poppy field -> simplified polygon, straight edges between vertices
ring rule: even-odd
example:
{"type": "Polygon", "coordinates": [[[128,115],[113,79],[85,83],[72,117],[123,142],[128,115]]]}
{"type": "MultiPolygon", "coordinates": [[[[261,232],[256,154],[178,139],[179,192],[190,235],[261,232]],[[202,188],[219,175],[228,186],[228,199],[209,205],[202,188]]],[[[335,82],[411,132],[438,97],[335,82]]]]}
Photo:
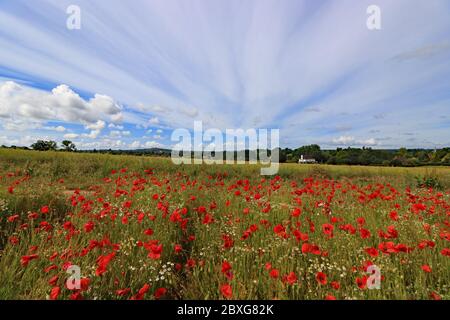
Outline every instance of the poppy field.
{"type": "Polygon", "coordinates": [[[197,166],[174,166],[169,159],[143,157],[0,150],[0,299],[269,299],[295,300],[312,299],[450,299],[450,168],[401,168],[281,165],[278,176],[260,176],[258,166],[245,165],[197,166]],[[415,176],[434,175],[440,182],[440,189],[417,185],[415,176]],[[79,287],[72,288],[67,284],[72,266],[80,267],[79,287]],[[380,288],[372,288],[371,265],[379,269],[380,288]]]}

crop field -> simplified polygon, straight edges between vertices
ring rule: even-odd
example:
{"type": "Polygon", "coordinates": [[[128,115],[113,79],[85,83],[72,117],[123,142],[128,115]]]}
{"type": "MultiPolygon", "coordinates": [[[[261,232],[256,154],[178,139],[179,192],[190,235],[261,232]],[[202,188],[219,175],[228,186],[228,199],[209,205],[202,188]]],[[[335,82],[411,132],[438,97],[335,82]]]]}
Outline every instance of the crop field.
{"type": "Polygon", "coordinates": [[[173,165],[170,159],[147,157],[12,150],[0,149],[0,299],[278,299],[287,300],[330,299],[450,299],[450,167],[405,168],[282,164],[277,176],[261,176],[258,165],[173,165]],[[78,267],[81,281],[70,281],[78,267]],[[419,181],[433,181],[431,185],[421,185],[419,181]]]}

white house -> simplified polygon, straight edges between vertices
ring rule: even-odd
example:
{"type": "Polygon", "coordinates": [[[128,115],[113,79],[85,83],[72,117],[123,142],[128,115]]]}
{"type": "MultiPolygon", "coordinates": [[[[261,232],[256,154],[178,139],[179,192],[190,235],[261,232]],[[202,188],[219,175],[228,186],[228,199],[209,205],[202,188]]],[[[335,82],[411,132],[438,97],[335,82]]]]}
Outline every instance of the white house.
{"type": "Polygon", "coordinates": [[[315,159],[313,158],[305,158],[304,155],[301,155],[299,160],[298,163],[301,164],[310,164],[317,163],[315,159]]]}

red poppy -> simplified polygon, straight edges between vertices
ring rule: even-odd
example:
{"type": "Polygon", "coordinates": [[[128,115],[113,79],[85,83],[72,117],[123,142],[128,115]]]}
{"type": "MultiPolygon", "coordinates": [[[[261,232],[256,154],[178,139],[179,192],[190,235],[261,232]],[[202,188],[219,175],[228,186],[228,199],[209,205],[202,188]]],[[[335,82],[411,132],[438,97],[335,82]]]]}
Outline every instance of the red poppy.
{"type": "Polygon", "coordinates": [[[40,211],[42,214],[47,214],[49,211],[49,207],[47,206],[43,206],[40,211]]]}
{"type": "Polygon", "coordinates": [[[445,248],[441,250],[441,254],[444,256],[450,257],[450,248],[445,248]]]}
{"type": "Polygon", "coordinates": [[[7,219],[7,221],[11,223],[19,219],[19,215],[16,214],[16,215],[9,216],[7,219]]]}
{"type": "Polygon", "coordinates": [[[131,290],[130,288],[124,288],[126,289],[122,289],[116,290],[116,294],[120,296],[123,296],[128,294],[132,291],[131,290]]]}
{"type": "Polygon", "coordinates": [[[149,258],[156,260],[160,258],[163,249],[163,245],[162,244],[158,245],[153,243],[153,244],[150,245],[150,251],[148,255],[149,258]]]}
{"type": "Polygon", "coordinates": [[[390,219],[394,221],[398,221],[399,219],[399,217],[397,211],[394,211],[394,210],[390,212],[389,215],[390,219]]]}
{"type": "Polygon", "coordinates": [[[359,288],[361,289],[365,289],[367,285],[367,281],[368,277],[366,276],[362,276],[364,277],[358,278],[360,277],[356,278],[356,282],[359,288]]]}
{"type": "Polygon", "coordinates": [[[322,285],[326,285],[327,283],[327,278],[326,274],[322,272],[318,272],[316,275],[316,279],[318,283],[322,285]]]}
{"type": "Polygon", "coordinates": [[[328,238],[332,238],[333,236],[333,234],[334,226],[330,224],[323,224],[322,226],[322,230],[324,234],[328,236],[328,238]]]}
{"type": "Polygon", "coordinates": [[[336,300],[336,297],[332,295],[327,295],[325,298],[325,300],[336,300]]]}
{"type": "Polygon", "coordinates": [[[223,261],[222,265],[222,269],[221,272],[225,274],[231,270],[232,268],[230,264],[226,261],[223,261]]]}
{"type": "Polygon", "coordinates": [[[365,251],[367,253],[371,256],[373,257],[377,257],[379,254],[378,250],[376,248],[370,247],[371,248],[366,248],[365,251]]]}
{"type": "Polygon", "coordinates": [[[56,286],[51,289],[50,296],[49,295],[51,301],[52,300],[57,300],[58,297],[61,291],[60,287],[56,286]]]}
{"type": "Polygon", "coordinates": [[[430,298],[434,300],[442,300],[441,296],[435,292],[431,292],[430,294],[430,298]]]}
{"type": "Polygon", "coordinates": [[[49,285],[54,286],[55,286],[59,278],[56,274],[55,276],[51,277],[49,281],[48,280],[49,285]]]}
{"type": "Polygon", "coordinates": [[[31,261],[38,258],[39,256],[36,254],[31,254],[33,255],[23,256],[21,258],[21,262],[22,266],[26,267],[29,263],[31,261]]]}
{"type": "Polygon", "coordinates": [[[278,278],[279,276],[279,271],[276,269],[272,269],[270,272],[270,277],[274,279],[278,278]]]}
{"type": "Polygon", "coordinates": [[[431,273],[432,271],[431,267],[428,265],[422,265],[422,267],[421,267],[423,271],[427,273],[431,273]]]}
{"type": "Polygon", "coordinates": [[[96,274],[97,276],[101,276],[103,274],[107,271],[106,269],[109,264],[116,254],[117,253],[113,252],[111,254],[105,255],[100,256],[97,260],[97,265],[96,274]]]}
{"type": "Polygon", "coordinates": [[[166,295],[167,291],[167,289],[165,288],[159,288],[155,291],[154,296],[156,300],[157,300],[166,295]]]}
{"type": "Polygon", "coordinates": [[[295,284],[298,280],[297,276],[296,276],[295,272],[290,272],[286,277],[285,279],[287,283],[291,285],[295,284]]]}
{"type": "Polygon", "coordinates": [[[87,222],[84,226],[85,232],[88,233],[92,231],[94,227],[94,223],[91,221],[87,222]]]}
{"type": "Polygon", "coordinates": [[[339,290],[340,287],[340,283],[336,281],[334,281],[330,283],[331,287],[336,290],[339,290]]]}
{"type": "Polygon", "coordinates": [[[220,288],[221,293],[224,297],[228,299],[232,298],[233,292],[232,294],[232,289],[231,285],[227,284],[223,284],[220,288]]]}
{"type": "Polygon", "coordinates": [[[175,244],[174,249],[175,253],[180,253],[183,249],[181,245],[177,244],[175,244]]]}
{"type": "Polygon", "coordinates": [[[151,228],[149,228],[145,230],[144,233],[144,234],[148,236],[152,236],[154,232],[151,228]]]}
{"type": "Polygon", "coordinates": [[[142,300],[143,298],[150,288],[150,285],[146,283],[138,292],[136,295],[131,298],[131,300],[142,300]]]}
{"type": "Polygon", "coordinates": [[[229,249],[234,246],[234,242],[232,238],[231,237],[231,236],[226,235],[222,235],[223,244],[223,248],[225,249],[229,249]]]}
{"type": "Polygon", "coordinates": [[[296,208],[292,210],[291,215],[291,216],[295,217],[299,217],[300,216],[302,211],[301,212],[301,208],[296,208]]]}

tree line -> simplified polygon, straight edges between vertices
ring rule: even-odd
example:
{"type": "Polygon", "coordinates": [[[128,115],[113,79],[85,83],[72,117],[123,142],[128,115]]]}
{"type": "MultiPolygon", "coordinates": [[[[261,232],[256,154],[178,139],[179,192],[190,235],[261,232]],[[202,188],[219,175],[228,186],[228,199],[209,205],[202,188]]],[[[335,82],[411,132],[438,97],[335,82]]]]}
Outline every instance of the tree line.
{"type": "Polygon", "coordinates": [[[305,158],[313,158],[319,163],[326,164],[349,165],[367,165],[390,166],[411,166],[434,165],[450,165],[450,148],[434,149],[409,149],[403,148],[386,150],[367,148],[369,147],[355,148],[338,148],[335,150],[323,150],[316,144],[293,149],[286,148],[281,150],[280,162],[298,162],[302,154],[305,158]]]}
{"type": "MultiPolygon", "coordinates": [[[[322,164],[343,165],[366,165],[389,166],[402,166],[406,167],[411,166],[438,165],[450,165],[450,148],[432,149],[408,149],[404,148],[396,149],[374,149],[366,147],[358,148],[338,148],[335,150],[322,150],[318,144],[313,144],[293,149],[289,148],[279,149],[279,163],[297,163],[302,156],[307,159],[313,159],[318,163],[322,164]]],[[[71,140],[64,140],[59,147],[56,141],[52,141],[38,140],[30,146],[31,149],[39,151],[54,151],[58,150],[70,152],[105,153],[118,155],[125,154],[141,156],[148,155],[167,156],[171,156],[171,150],[158,148],[130,150],[113,150],[109,149],[99,150],[77,150],[76,146],[71,140]]],[[[249,159],[250,150],[245,150],[245,160],[249,159]]],[[[271,150],[263,150],[270,155],[271,150]]],[[[20,149],[30,149],[25,146],[20,149]]],[[[233,156],[237,159],[237,153],[233,156]]],[[[12,146],[11,148],[20,148],[12,146]]]]}

